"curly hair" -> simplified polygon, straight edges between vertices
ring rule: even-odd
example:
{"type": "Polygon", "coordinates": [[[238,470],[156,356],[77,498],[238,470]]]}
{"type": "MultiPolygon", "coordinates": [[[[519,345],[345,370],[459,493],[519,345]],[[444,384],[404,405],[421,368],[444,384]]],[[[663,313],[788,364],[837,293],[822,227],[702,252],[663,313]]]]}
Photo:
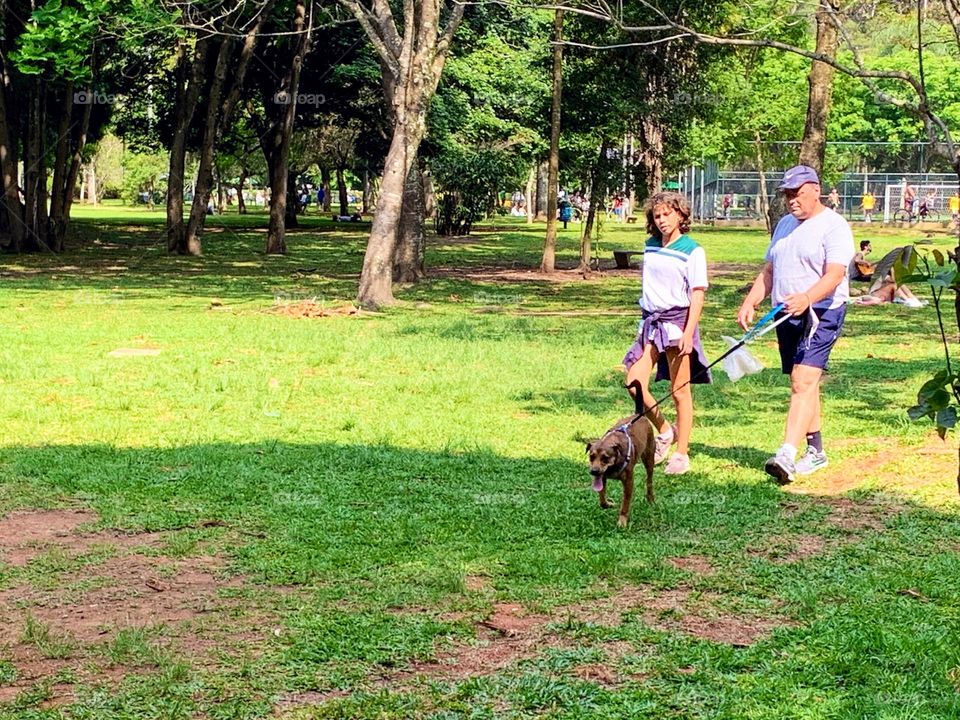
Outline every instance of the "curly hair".
{"type": "Polygon", "coordinates": [[[666,205],[676,211],[681,217],[679,228],[681,233],[687,233],[690,228],[691,209],[688,201],[684,195],[678,192],[670,191],[662,191],[655,194],[648,199],[645,205],[647,231],[652,236],[662,240],[662,235],[654,220],[654,208],[658,205],[666,205]]]}

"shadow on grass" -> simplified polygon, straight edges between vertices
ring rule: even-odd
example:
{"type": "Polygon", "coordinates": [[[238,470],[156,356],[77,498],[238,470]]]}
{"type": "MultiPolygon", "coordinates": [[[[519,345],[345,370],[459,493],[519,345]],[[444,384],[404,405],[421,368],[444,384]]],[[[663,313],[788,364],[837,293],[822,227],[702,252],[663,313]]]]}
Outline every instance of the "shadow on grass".
{"type": "MultiPolygon", "coordinates": [[[[103,526],[134,532],[209,528],[199,538],[232,557],[233,569],[267,585],[305,585],[303,599],[281,619],[285,632],[257,674],[239,685],[257,685],[262,677],[351,688],[364,681],[335,669],[352,662],[394,667],[429,657],[455,637],[471,638],[471,629],[439,614],[446,601],[464,604],[475,614],[498,599],[549,607],[637,583],[681,592],[793,619],[773,637],[745,650],[648,629],[645,608],[628,608],[619,627],[587,627],[570,642],[586,642],[591,633],[612,641],[628,641],[676,669],[695,665],[712,697],[749,698],[760,707],[776,706],[781,700],[751,693],[743,675],[779,684],[798,698],[825,672],[836,695],[846,696],[845,686],[879,688],[908,658],[927,658],[915,672],[926,677],[937,668],[936,702],[952,696],[941,669],[956,661],[955,645],[943,639],[943,623],[953,617],[956,561],[950,564],[937,543],[960,532],[960,517],[915,506],[909,499],[884,495],[860,500],[873,523],[852,535],[825,522],[836,507],[829,500],[782,495],[778,488],[727,474],[722,480],[695,473],[667,480],[657,472],[657,504],[635,503],[630,529],[617,531],[615,511],[602,511],[589,488],[585,465],[559,459],[508,458],[488,452],[433,452],[384,446],[268,443],[127,449],[99,445],[2,448],[3,509],[70,503],[98,510],[103,526]],[[822,533],[840,544],[797,563],[767,558],[768,548],[788,548],[799,533],[822,533]],[[668,557],[703,555],[722,575],[699,577],[671,566],[668,557]],[[924,652],[902,651],[904,641],[924,646],[924,652]],[[469,579],[481,578],[484,590],[469,590],[469,579]],[[848,674],[859,682],[839,683],[848,674]],[[869,634],[849,629],[868,626],[869,634]]],[[[689,693],[690,677],[669,671],[660,683],[663,708],[689,693]]],[[[697,447],[720,458],[755,464],[758,450],[718,451],[697,447]]],[[[132,698],[153,692],[141,684],[126,689],[132,698]]],[[[10,578],[0,571],[0,588],[10,578]]]]}

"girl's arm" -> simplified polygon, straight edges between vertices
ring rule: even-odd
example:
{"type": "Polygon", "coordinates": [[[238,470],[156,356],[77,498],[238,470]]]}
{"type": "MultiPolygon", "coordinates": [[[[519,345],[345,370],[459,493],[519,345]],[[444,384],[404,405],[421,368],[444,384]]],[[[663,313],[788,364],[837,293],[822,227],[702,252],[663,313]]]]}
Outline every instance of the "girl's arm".
{"type": "Polygon", "coordinates": [[[691,303],[689,308],[687,320],[678,349],[681,355],[685,355],[691,353],[694,348],[693,337],[701,316],[705,297],[705,288],[693,288],[691,291],[691,303]]]}

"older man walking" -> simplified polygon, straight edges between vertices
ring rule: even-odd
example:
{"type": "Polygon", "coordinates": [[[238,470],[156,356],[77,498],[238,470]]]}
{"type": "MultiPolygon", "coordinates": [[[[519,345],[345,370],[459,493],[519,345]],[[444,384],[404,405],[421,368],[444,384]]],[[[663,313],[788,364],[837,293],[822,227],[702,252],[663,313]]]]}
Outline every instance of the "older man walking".
{"type": "Polygon", "coordinates": [[[756,309],[768,294],[774,305],[783,303],[790,318],[776,328],[783,372],[791,376],[791,394],[784,441],[774,456],[767,460],[764,470],[782,485],[792,482],[797,475],[806,475],[827,466],[827,456],[822,443],[821,424],[820,383],[831,351],[842,330],[849,293],[847,269],[854,255],[853,235],[846,220],[821,202],[821,186],[816,170],[801,164],[786,171],[778,189],[784,193],[789,213],[781,219],[774,231],[766,256],[766,262],[739,310],[738,321],[745,330],[752,325],[756,309]],[[805,438],[807,445],[805,453],[798,461],[798,449],[805,438]]]}

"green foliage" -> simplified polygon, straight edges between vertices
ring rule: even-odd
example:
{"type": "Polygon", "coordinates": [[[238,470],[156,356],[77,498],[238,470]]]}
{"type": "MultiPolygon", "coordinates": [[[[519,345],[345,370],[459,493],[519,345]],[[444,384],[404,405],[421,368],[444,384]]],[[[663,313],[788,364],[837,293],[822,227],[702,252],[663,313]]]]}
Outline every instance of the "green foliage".
{"type": "Polygon", "coordinates": [[[18,38],[18,48],[10,55],[19,70],[25,74],[36,75],[43,74],[78,82],[84,82],[92,79],[90,60],[92,45],[102,29],[102,23],[111,10],[112,0],[81,0],[76,4],[64,4],[59,0],[48,0],[31,14],[24,33],[18,38]]]}
{"type": "Polygon", "coordinates": [[[434,177],[441,194],[437,210],[437,232],[442,235],[455,235],[468,234],[475,223],[492,211],[496,203],[498,189],[518,186],[523,182],[524,164],[522,157],[509,151],[484,148],[473,148],[450,144],[433,160],[434,177]]]}
{"type": "MultiPolygon", "coordinates": [[[[952,252],[945,254],[941,249],[916,246],[906,246],[894,265],[894,271],[898,283],[919,282],[927,284],[932,292],[944,354],[945,367],[924,383],[918,392],[916,405],[909,408],[907,413],[911,420],[917,420],[925,417],[933,421],[941,438],[956,425],[960,406],[960,368],[955,367],[956,358],[951,358],[950,349],[941,303],[943,293],[948,290],[955,296],[960,293],[960,271],[956,255],[952,252]]],[[[960,317],[956,316],[952,319],[960,326],[960,317]]]]}
{"type": "Polygon", "coordinates": [[[168,171],[168,159],[163,153],[144,153],[126,152],[123,156],[123,176],[121,196],[128,204],[135,204],[141,201],[141,195],[145,193],[149,194],[148,204],[161,201],[165,191],[165,178],[161,177],[168,171]]]}

